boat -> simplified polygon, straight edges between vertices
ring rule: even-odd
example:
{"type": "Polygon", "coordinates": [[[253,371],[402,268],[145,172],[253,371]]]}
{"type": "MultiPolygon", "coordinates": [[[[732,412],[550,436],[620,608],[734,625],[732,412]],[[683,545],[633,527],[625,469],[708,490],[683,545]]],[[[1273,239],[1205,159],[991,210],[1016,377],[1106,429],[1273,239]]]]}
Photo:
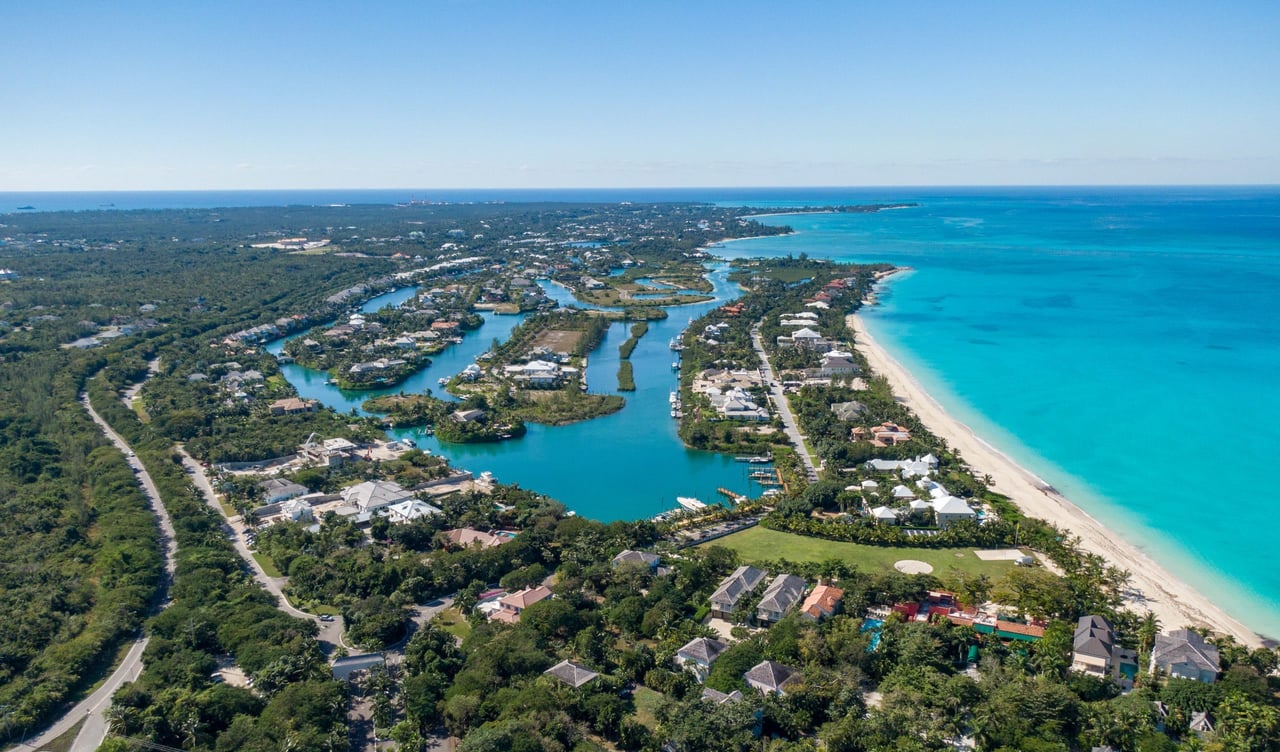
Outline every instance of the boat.
{"type": "Polygon", "coordinates": [[[763,456],[757,456],[748,458],[747,462],[751,464],[764,464],[771,463],[772,459],[771,455],[765,455],[763,456]]]}
{"type": "Polygon", "coordinates": [[[691,511],[695,511],[703,509],[707,506],[704,502],[692,497],[676,497],[677,503],[681,506],[691,511]]]}
{"type": "Polygon", "coordinates": [[[678,370],[680,369],[680,365],[679,361],[673,361],[671,365],[672,369],[674,370],[678,370]]]}
{"type": "Polygon", "coordinates": [[[679,397],[677,392],[673,391],[669,393],[669,403],[674,405],[679,401],[679,397]]]}
{"type": "Polygon", "coordinates": [[[416,441],[410,438],[406,438],[402,440],[404,444],[412,448],[418,447],[416,441]]]}
{"type": "Polygon", "coordinates": [[[447,385],[449,381],[449,377],[442,377],[437,380],[438,384],[442,386],[447,385]]]}

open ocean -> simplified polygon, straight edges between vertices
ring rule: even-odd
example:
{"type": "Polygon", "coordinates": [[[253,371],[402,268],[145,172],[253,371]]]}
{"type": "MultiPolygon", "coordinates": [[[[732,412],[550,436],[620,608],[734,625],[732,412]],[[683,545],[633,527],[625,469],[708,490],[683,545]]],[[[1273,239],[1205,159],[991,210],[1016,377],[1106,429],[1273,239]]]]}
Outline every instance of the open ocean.
{"type": "Polygon", "coordinates": [[[0,194],[0,215],[29,204],[38,210],[164,208],[435,201],[707,201],[769,207],[882,202],[919,202],[920,207],[869,214],[783,215],[761,220],[794,227],[797,235],[732,242],[718,252],[731,256],[799,255],[910,266],[916,270],[882,288],[881,305],[866,316],[874,333],[950,412],[1107,525],[1264,635],[1280,637],[1280,569],[1273,554],[1279,504],[1268,470],[1280,444],[1280,187],[1083,188],[705,189],[284,191],[0,194]]]}

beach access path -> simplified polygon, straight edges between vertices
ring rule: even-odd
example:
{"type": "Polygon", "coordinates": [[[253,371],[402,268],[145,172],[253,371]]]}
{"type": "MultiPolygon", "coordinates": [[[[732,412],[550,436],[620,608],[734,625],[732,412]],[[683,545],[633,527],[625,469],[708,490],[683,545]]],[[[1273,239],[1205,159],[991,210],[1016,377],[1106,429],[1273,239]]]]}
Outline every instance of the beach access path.
{"type": "Polygon", "coordinates": [[[855,333],[855,346],[867,359],[872,371],[886,378],[899,401],[914,412],[925,426],[959,452],[977,475],[990,475],[995,490],[1007,496],[1027,515],[1045,520],[1078,536],[1085,551],[1097,554],[1130,573],[1129,588],[1125,595],[1126,605],[1136,613],[1154,612],[1165,631],[1191,625],[1205,626],[1214,631],[1229,634],[1250,647],[1262,646],[1262,638],[1197,591],[1174,576],[1139,549],[1115,535],[1101,523],[1009,457],[975,434],[971,428],[949,414],[933,399],[908,370],[892,357],[868,332],[862,319],[853,313],[845,322],[855,333]]]}
{"type": "Polygon", "coordinates": [[[786,433],[793,444],[806,471],[808,482],[815,482],[818,478],[817,469],[793,414],[790,409],[789,403],[768,359],[757,322],[750,330],[754,349],[760,362],[760,369],[772,401],[781,419],[786,433]]]}

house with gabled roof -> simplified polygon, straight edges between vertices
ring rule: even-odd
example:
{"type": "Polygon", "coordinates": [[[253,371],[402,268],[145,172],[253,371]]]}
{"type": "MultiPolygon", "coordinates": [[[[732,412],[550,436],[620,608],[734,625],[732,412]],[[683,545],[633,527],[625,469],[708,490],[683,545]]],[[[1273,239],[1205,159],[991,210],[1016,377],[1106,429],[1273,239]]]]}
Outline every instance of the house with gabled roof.
{"type": "Polygon", "coordinates": [[[763,580],[767,573],[754,567],[744,565],[739,567],[722,581],[715,592],[710,596],[711,610],[711,615],[716,618],[731,619],[742,596],[751,593],[763,580]]]}
{"type": "Polygon", "coordinates": [[[782,619],[786,612],[799,602],[806,588],[806,583],[802,578],[788,574],[780,574],[767,586],[757,607],[756,616],[758,621],[763,625],[773,624],[782,619]]]}
{"type": "Polygon", "coordinates": [[[1074,635],[1071,670],[1099,678],[1107,678],[1122,682],[1131,682],[1136,675],[1138,666],[1136,652],[1117,645],[1111,625],[1102,616],[1090,615],[1079,618],[1074,635]]]}
{"type": "Polygon", "coordinates": [[[1157,635],[1151,654],[1150,669],[1153,673],[1158,669],[1171,677],[1188,679],[1209,683],[1214,683],[1220,670],[1219,653],[1218,648],[1210,644],[1199,633],[1186,629],[1178,629],[1166,634],[1157,635]]]}
{"type": "Polygon", "coordinates": [[[795,669],[766,659],[742,675],[744,680],[752,687],[764,694],[773,694],[786,695],[785,688],[799,678],[799,672],[795,669]]]}

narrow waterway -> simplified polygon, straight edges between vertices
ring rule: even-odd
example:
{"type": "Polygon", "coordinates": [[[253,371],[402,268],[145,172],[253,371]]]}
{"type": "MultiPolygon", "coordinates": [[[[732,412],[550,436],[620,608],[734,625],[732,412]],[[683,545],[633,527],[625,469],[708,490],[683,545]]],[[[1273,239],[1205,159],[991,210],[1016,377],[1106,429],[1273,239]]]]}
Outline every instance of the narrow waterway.
{"type": "MultiPolygon", "coordinates": [[[[676,507],[675,496],[694,496],[710,503],[721,500],[718,487],[755,496],[762,489],[748,478],[749,465],[734,462],[731,457],[686,449],[678,437],[676,421],[670,417],[669,395],[678,382],[669,343],[693,319],[740,295],[737,286],[727,280],[728,266],[716,266],[708,276],[714,285],[714,301],[668,308],[669,318],[651,323],[631,357],[637,391],[617,392],[618,347],[629,337],[630,323],[613,324],[601,346],[591,355],[587,375],[590,392],[623,395],[628,402],[620,413],[556,428],[531,423],[524,438],[492,444],[443,444],[412,429],[392,430],[390,435],[413,438],[421,448],[446,456],[456,466],[478,473],[490,470],[501,482],[517,484],[555,497],[579,514],[604,521],[649,517],[676,507]]],[[[462,342],[434,357],[430,366],[394,388],[372,391],[345,391],[327,383],[327,374],[290,363],[280,368],[302,397],[316,399],[338,411],[364,413],[359,404],[371,396],[392,393],[420,393],[429,389],[438,396],[447,397],[437,380],[457,373],[492,346],[494,339],[505,340],[524,317],[486,314],[481,329],[468,333],[462,342]]],[[[402,303],[414,294],[412,287],[372,298],[361,310],[369,311],[402,303]]],[[[565,306],[589,307],[575,301],[567,288],[544,283],[548,296],[565,306]]],[[[286,339],[269,344],[267,351],[279,354],[286,339]]]]}

